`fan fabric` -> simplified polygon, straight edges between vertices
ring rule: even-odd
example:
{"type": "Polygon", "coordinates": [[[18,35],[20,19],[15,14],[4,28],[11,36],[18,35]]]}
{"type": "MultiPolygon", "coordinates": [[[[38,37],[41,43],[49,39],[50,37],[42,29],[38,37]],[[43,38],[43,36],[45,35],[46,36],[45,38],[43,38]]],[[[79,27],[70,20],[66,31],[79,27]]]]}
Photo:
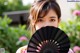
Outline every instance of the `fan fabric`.
{"type": "Polygon", "coordinates": [[[65,33],[65,32],[61,30],[58,28],[51,26],[45,26],[47,27],[43,27],[35,32],[32,36],[28,44],[27,53],[68,53],[70,46],[70,41],[68,37],[65,33]]]}

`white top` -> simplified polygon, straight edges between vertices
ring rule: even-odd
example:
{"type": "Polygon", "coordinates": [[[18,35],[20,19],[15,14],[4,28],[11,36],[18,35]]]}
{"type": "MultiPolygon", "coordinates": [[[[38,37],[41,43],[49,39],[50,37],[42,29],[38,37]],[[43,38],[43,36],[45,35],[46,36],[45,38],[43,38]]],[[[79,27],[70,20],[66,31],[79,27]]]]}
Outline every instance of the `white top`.
{"type": "MultiPolygon", "coordinates": [[[[24,47],[20,47],[16,52],[17,53],[26,53],[27,47],[28,46],[22,46],[24,47]],[[25,48],[26,48],[26,49],[25,50],[25,48]]],[[[72,49],[71,50],[70,48],[68,53],[74,53],[72,49]]]]}

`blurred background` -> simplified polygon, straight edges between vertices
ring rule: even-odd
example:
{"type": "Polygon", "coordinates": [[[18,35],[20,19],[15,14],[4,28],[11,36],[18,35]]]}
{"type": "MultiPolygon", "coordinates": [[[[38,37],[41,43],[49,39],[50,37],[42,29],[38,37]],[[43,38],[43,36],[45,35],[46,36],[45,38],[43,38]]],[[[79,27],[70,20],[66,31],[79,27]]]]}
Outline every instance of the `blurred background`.
{"type": "MultiPolygon", "coordinates": [[[[27,44],[28,44],[28,42],[31,36],[29,28],[29,22],[28,20],[29,12],[31,5],[32,4],[34,0],[0,0],[0,48],[4,48],[5,49],[5,53],[15,53],[18,48],[27,44]]],[[[75,51],[73,52],[80,53],[80,2],[69,2],[66,0],[57,0],[57,1],[60,6],[62,14],[61,18],[61,22],[59,26],[59,28],[60,28],[67,33],[70,39],[71,43],[71,48],[75,51]]]]}

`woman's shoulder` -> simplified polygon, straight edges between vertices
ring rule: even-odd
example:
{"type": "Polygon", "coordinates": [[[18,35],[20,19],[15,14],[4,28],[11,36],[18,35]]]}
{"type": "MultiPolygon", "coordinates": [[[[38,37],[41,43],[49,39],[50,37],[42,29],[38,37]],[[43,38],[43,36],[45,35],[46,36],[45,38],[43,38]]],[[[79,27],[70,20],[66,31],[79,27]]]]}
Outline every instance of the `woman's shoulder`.
{"type": "Polygon", "coordinates": [[[26,53],[27,47],[27,45],[21,47],[15,52],[18,53],[26,53]]]}

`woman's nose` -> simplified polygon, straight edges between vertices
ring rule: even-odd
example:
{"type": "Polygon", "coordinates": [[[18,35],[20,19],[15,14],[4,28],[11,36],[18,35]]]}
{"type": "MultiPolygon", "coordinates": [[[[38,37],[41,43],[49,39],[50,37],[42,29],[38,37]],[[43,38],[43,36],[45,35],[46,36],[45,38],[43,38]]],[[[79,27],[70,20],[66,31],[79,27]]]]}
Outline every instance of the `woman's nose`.
{"type": "Polygon", "coordinates": [[[44,24],[44,28],[46,26],[51,26],[51,23],[47,22],[45,22],[44,24]]]}

